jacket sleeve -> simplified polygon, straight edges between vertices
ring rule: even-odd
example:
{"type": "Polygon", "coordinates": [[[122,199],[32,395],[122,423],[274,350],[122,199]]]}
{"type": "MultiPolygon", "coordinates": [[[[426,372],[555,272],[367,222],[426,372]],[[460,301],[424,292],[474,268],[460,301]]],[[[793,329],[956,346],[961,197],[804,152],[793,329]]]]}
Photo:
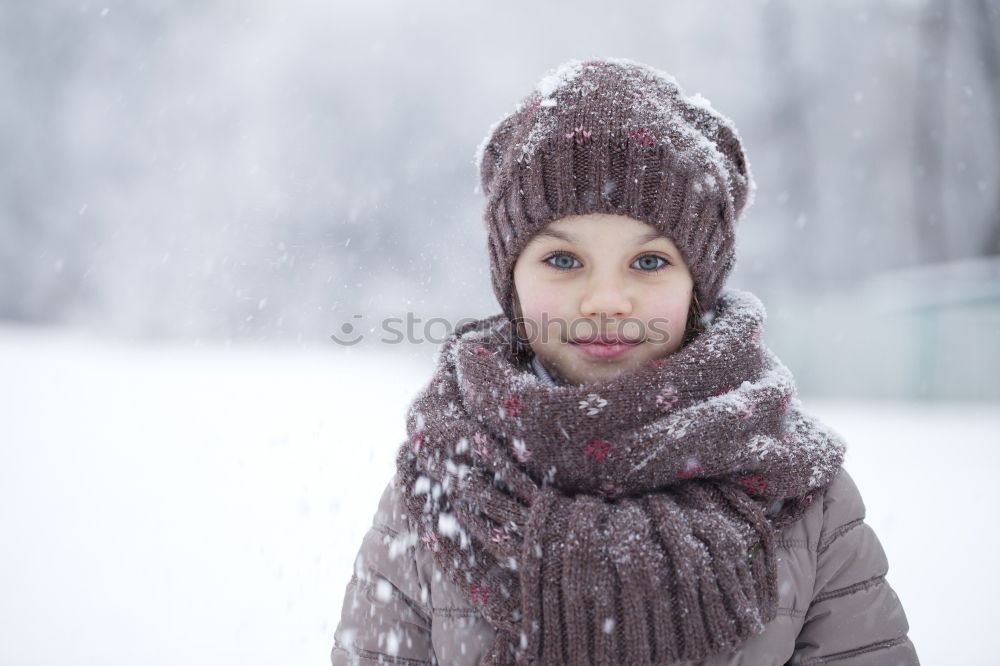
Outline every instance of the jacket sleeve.
{"type": "Polygon", "coordinates": [[[415,556],[416,534],[411,528],[393,480],[383,492],[371,526],[365,535],[355,560],[353,575],[347,586],[340,620],[335,632],[331,659],[333,666],[381,664],[400,664],[409,666],[436,664],[431,642],[431,615],[428,586],[421,578],[415,556]]]}
{"type": "Polygon", "coordinates": [[[843,468],[824,495],[823,524],[817,547],[817,572],[813,597],[797,639],[791,664],[801,665],[835,663],[839,666],[918,665],[919,661],[914,646],[907,635],[909,627],[901,602],[886,580],[888,565],[886,555],[874,531],[865,521],[865,505],[853,480],[843,468]]]}

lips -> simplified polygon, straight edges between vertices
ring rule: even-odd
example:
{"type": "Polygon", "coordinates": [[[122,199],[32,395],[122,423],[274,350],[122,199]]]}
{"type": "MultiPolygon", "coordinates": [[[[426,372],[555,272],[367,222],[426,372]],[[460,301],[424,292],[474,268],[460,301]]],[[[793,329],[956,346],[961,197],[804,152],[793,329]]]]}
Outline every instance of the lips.
{"type": "Polygon", "coordinates": [[[633,338],[629,338],[610,333],[601,334],[578,338],[571,341],[572,346],[588,357],[596,359],[611,359],[622,355],[636,347],[642,341],[633,338]]]}
{"type": "Polygon", "coordinates": [[[611,359],[622,355],[637,347],[639,343],[625,343],[621,342],[607,343],[596,341],[587,343],[579,342],[574,342],[572,347],[588,357],[598,359],[611,359]]]}
{"type": "Polygon", "coordinates": [[[614,345],[618,344],[627,345],[638,344],[641,340],[618,336],[614,334],[604,334],[578,338],[571,341],[574,344],[597,344],[614,345]]]}

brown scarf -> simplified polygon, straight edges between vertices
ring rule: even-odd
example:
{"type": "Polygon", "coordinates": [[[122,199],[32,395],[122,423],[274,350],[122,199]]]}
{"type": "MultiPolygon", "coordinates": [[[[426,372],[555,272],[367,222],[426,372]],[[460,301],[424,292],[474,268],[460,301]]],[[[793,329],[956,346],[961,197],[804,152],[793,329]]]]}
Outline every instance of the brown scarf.
{"type": "Polygon", "coordinates": [[[777,608],[775,531],[796,520],[839,470],[846,448],[838,435],[801,411],[791,373],[760,340],[766,313],[760,299],[748,292],[725,290],[703,332],[675,353],[608,380],[580,385],[550,386],[514,359],[514,325],[502,314],[461,325],[439,350],[436,375],[411,404],[407,417],[408,440],[397,455],[398,476],[406,506],[440,568],[467,593],[473,606],[496,628],[496,639],[484,663],[605,664],[668,664],[732,651],[774,618],[777,608]]]}

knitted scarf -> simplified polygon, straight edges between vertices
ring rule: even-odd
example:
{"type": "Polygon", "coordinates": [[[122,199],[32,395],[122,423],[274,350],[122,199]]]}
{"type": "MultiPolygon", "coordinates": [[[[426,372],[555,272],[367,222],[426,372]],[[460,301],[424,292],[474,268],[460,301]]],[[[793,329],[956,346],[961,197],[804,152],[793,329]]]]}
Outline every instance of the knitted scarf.
{"type": "Polygon", "coordinates": [[[459,326],[438,351],[436,374],[411,404],[407,416],[408,441],[399,448],[396,471],[407,511],[440,569],[467,593],[471,603],[497,630],[484,664],[669,664],[732,651],[774,618],[777,610],[775,532],[798,519],[840,468],[846,449],[839,435],[802,412],[791,373],[761,341],[766,309],[754,294],[730,289],[723,292],[699,336],[672,354],[604,381],[552,387],[514,359],[514,324],[502,313],[459,326]]]}

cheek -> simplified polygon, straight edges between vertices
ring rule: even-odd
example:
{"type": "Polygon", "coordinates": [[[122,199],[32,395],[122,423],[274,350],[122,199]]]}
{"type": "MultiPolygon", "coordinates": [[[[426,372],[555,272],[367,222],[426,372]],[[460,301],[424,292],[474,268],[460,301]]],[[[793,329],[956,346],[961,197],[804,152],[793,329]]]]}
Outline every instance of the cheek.
{"type": "Polygon", "coordinates": [[[523,315],[527,319],[539,320],[544,314],[552,316],[560,311],[560,307],[565,304],[566,298],[561,298],[557,290],[535,287],[527,289],[525,294],[519,290],[518,294],[523,315]]]}
{"type": "Polygon", "coordinates": [[[647,312],[652,316],[668,320],[668,327],[672,330],[683,330],[686,324],[691,294],[672,292],[663,294],[657,294],[647,303],[649,307],[647,312]]]}
{"type": "Polygon", "coordinates": [[[532,347],[537,351],[547,343],[556,342],[563,338],[567,319],[562,313],[561,307],[565,308],[566,298],[560,298],[558,292],[551,290],[540,289],[536,286],[523,295],[519,294],[522,315],[524,322],[525,332],[532,347]]]}

